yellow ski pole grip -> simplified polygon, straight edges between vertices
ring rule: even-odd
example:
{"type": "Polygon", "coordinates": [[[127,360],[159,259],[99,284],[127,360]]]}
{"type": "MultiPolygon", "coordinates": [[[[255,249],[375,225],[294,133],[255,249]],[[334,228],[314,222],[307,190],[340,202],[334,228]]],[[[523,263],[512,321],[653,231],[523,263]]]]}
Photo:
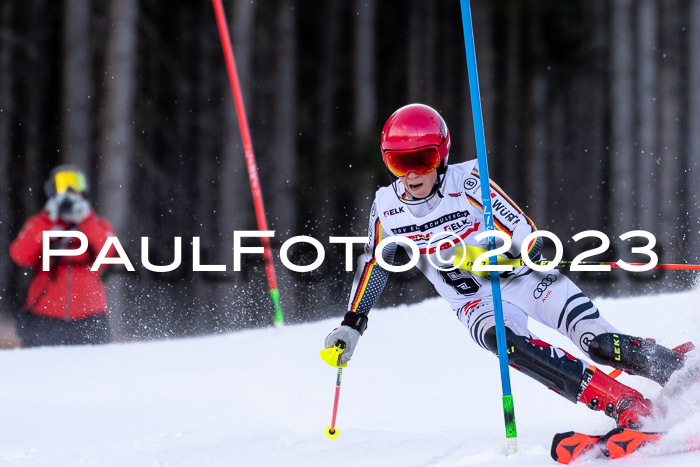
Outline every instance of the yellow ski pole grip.
{"type": "Polygon", "coordinates": [[[338,363],[338,359],[340,355],[344,352],[346,347],[346,343],[341,340],[337,340],[333,347],[321,350],[319,353],[324,362],[331,366],[339,368],[346,367],[347,363],[340,365],[338,363]]]}

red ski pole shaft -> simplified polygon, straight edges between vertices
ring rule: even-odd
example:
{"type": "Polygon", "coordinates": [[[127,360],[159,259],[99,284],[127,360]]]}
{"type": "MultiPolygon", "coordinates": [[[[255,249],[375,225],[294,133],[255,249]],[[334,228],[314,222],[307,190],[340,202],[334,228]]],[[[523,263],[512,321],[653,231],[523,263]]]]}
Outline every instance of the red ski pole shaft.
{"type": "MultiPolygon", "coordinates": [[[[221,0],[212,0],[215,12],[228,74],[236,109],[252,194],[258,227],[259,230],[264,231],[268,230],[268,228],[256,162],[241,91],[228,28],[223,7],[221,0]]],[[[274,322],[277,326],[282,324],[284,320],[282,311],[279,301],[279,295],[269,237],[261,237],[267,278],[270,294],[275,310],[274,322]]]]}
{"type": "MultiPolygon", "coordinates": [[[[327,426],[325,434],[329,439],[333,439],[337,438],[339,434],[338,430],[335,426],[339,399],[340,390],[342,378],[342,368],[347,365],[345,364],[338,367],[335,392],[334,402],[331,425],[327,426]]],[[[344,341],[340,340],[336,342],[335,347],[341,351],[345,349],[346,345],[344,341]]]]}
{"type": "Polygon", "coordinates": [[[336,430],[335,429],[336,418],[340,391],[342,376],[342,368],[338,368],[337,378],[336,383],[335,396],[333,409],[332,418],[330,429],[330,434],[334,434],[336,430]]]}

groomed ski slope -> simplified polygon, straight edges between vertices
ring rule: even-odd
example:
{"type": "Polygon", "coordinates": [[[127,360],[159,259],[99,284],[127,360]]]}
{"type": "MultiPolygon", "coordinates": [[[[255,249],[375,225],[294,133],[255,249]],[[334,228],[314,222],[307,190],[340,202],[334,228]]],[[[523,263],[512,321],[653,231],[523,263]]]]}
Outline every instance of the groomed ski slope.
{"type": "MultiPolygon", "coordinates": [[[[379,466],[523,466],[556,465],[548,456],[552,434],[573,429],[595,433],[604,432],[613,426],[609,418],[567,401],[515,371],[511,371],[519,441],[519,453],[506,457],[497,359],[475,345],[444,301],[432,298],[420,304],[374,311],[351,364],[344,371],[337,425],[341,434],[335,441],[324,438],[324,428],[330,423],[336,372],[317,356],[325,336],[341,318],[301,325],[247,331],[211,337],[91,347],[27,349],[0,352],[0,465],[5,466],[379,466]]],[[[691,339],[700,344],[700,290],[685,293],[624,299],[600,299],[595,302],[610,322],[629,333],[656,337],[661,343],[673,346],[691,339]]],[[[658,457],[634,457],[624,460],[623,465],[668,466],[700,466],[700,452],[658,457]]],[[[673,416],[681,422],[674,432],[700,434],[698,391],[673,416]]],[[[661,388],[640,378],[622,374],[622,380],[635,386],[651,399],[658,396],[661,388]]],[[[543,338],[577,353],[564,339],[535,323],[531,327],[543,338]]],[[[607,460],[583,460],[580,465],[613,465],[607,460]]]]}

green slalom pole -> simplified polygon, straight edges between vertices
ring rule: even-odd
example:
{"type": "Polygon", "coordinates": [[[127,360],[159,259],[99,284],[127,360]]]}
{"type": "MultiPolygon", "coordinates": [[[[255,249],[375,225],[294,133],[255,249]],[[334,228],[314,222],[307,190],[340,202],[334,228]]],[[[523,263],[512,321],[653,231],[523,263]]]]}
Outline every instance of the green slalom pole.
{"type": "Polygon", "coordinates": [[[279,289],[272,289],[269,291],[275,312],[274,315],[273,322],[275,326],[282,326],[284,323],[284,317],[279,298],[279,289]]]}

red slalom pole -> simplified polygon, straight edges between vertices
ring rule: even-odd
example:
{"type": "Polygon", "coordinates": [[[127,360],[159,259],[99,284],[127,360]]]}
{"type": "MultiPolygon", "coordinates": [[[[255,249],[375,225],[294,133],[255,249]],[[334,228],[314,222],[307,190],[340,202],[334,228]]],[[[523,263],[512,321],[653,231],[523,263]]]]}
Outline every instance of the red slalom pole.
{"type": "MultiPolygon", "coordinates": [[[[239,124],[256,216],[259,230],[264,231],[268,230],[264,206],[255,157],[237,72],[228,28],[223,7],[221,0],[212,0],[215,12],[222,45],[239,124]]],[[[262,237],[261,240],[264,251],[264,258],[270,295],[275,311],[273,323],[278,327],[285,323],[279,297],[270,242],[269,237],[262,237]]]]}
{"type": "MultiPolygon", "coordinates": [[[[664,264],[658,263],[650,269],[679,270],[691,270],[700,271],[700,265],[692,264],[664,264]]],[[[597,262],[581,261],[577,263],[581,265],[605,266],[609,266],[614,269],[625,269],[616,262],[597,262]]],[[[570,266],[574,263],[571,261],[560,261],[557,266],[563,266],[565,267],[570,266]]],[[[628,266],[644,266],[649,263],[629,263],[628,266]]],[[[538,261],[534,264],[543,265],[551,263],[551,261],[544,260],[546,261],[538,261]]]]}
{"type": "MultiPolygon", "coordinates": [[[[658,264],[651,269],[679,270],[691,270],[700,271],[700,265],[686,264],[658,264]]],[[[643,263],[632,263],[629,265],[636,266],[643,266],[643,263]]],[[[618,264],[616,267],[620,267],[618,264]]]]}

